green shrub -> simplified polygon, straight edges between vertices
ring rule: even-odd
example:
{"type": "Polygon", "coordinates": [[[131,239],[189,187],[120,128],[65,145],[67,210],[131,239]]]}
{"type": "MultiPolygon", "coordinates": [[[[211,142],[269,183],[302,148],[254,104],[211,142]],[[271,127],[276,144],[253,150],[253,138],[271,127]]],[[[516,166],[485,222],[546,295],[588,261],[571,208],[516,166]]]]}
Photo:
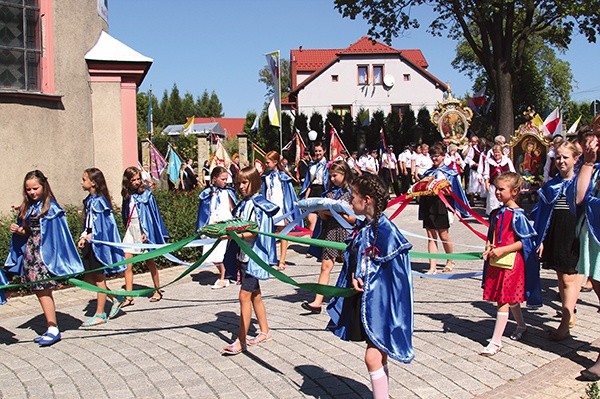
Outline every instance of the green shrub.
{"type": "MultiPolygon", "coordinates": [[[[190,192],[177,192],[162,190],[155,190],[154,193],[168,232],[170,236],[169,242],[175,242],[194,234],[195,230],[198,205],[198,190],[190,192]]],[[[83,224],[83,212],[81,206],[68,205],[63,207],[65,212],[69,229],[76,242],[81,233],[83,224]]],[[[0,217],[0,256],[3,261],[8,254],[11,236],[9,229],[10,224],[14,222],[17,215],[13,214],[0,217]]],[[[201,256],[201,248],[186,248],[173,255],[184,261],[194,261],[201,256]]],[[[120,213],[120,209],[114,206],[115,218],[122,238],[124,236],[125,230],[120,213]]],[[[159,266],[172,266],[171,262],[160,256],[156,261],[159,266]]],[[[145,270],[142,263],[136,263],[133,271],[137,273],[145,270]]],[[[13,283],[19,283],[18,279],[13,279],[13,283]]],[[[24,288],[21,293],[28,291],[24,288]]],[[[4,267],[1,262],[0,267],[4,267]]]]}

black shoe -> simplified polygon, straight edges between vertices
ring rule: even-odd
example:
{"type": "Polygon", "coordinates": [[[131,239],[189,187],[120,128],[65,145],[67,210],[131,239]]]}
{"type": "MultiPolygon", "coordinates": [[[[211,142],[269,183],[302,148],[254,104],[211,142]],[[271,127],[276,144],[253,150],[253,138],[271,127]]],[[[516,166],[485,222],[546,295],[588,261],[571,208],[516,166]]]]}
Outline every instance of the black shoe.
{"type": "Polygon", "coordinates": [[[582,292],[591,292],[593,289],[594,288],[582,286],[580,290],[582,292]]]}
{"type": "Polygon", "coordinates": [[[586,369],[585,369],[581,371],[580,379],[584,381],[592,381],[590,382],[598,381],[600,380],[600,376],[586,369]]]}
{"type": "Polygon", "coordinates": [[[311,306],[308,302],[304,301],[301,305],[302,308],[314,314],[320,314],[322,309],[321,310],[321,306],[317,307],[315,307],[311,306]]]}

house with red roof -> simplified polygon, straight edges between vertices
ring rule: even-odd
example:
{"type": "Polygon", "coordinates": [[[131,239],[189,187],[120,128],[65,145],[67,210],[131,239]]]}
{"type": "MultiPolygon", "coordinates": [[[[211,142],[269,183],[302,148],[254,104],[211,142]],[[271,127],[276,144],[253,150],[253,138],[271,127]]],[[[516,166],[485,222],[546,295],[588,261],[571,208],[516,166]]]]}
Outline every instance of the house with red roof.
{"type": "MultiPolygon", "coordinates": [[[[226,118],[204,117],[195,117],[193,123],[187,131],[191,134],[198,134],[215,135],[229,140],[237,138],[237,135],[244,132],[243,129],[246,122],[246,118],[226,118]]],[[[169,135],[178,135],[184,133],[183,124],[179,124],[175,125],[169,125],[162,131],[169,135]]]]}
{"type": "Polygon", "coordinates": [[[432,111],[448,89],[447,85],[427,70],[428,64],[420,49],[395,49],[365,36],[345,49],[305,49],[301,47],[290,51],[291,84],[292,88],[289,97],[282,101],[282,109],[289,112],[302,113],[309,116],[315,112],[325,115],[332,110],[342,116],[349,112],[354,118],[360,109],[368,110],[371,115],[381,109],[386,115],[390,112],[402,113],[410,109],[417,111],[423,106],[432,111]]]}

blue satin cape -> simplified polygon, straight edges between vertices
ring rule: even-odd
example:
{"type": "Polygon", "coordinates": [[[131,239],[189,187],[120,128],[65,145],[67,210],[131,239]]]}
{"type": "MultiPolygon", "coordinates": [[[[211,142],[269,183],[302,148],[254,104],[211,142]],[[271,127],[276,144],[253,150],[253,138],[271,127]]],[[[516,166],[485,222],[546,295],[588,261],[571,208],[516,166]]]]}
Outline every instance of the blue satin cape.
{"type": "MultiPolygon", "coordinates": [[[[540,273],[540,265],[536,250],[538,246],[536,238],[537,233],[526,216],[524,210],[520,208],[509,208],[513,211],[512,228],[515,234],[523,246],[522,253],[525,265],[525,293],[527,306],[533,308],[541,307],[543,305],[542,300],[540,273]]],[[[503,206],[492,212],[490,216],[490,227],[488,231],[488,241],[491,241],[495,225],[501,219],[504,212],[509,207],[503,206]]],[[[482,287],[485,279],[488,262],[485,260],[484,265],[482,281],[482,287]]]]}
{"type": "MultiPolygon", "coordinates": [[[[469,203],[459,178],[458,172],[446,165],[442,165],[441,167],[437,168],[431,168],[424,172],[423,177],[434,175],[437,180],[437,172],[442,172],[446,180],[451,184],[451,188],[454,194],[465,204],[469,203]]],[[[456,201],[452,198],[448,198],[449,203],[464,217],[469,217],[469,212],[465,209],[456,203],[456,201]]],[[[419,220],[422,220],[422,215],[419,215],[419,220]]]]}
{"type": "MultiPolygon", "coordinates": [[[[233,213],[234,217],[240,215],[247,201],[252,201],[254,208],[254,212],[259,231],[272,233],[274,230],[274,225],[272,217],[278,212],[279,207],[269,201],[261,194],[255,194],[249,198],[245,198],[234,208],[233,213]]],[[[277,265],[275,238],[260,234],[258,234],[251,249],[265,262],[270,265],[277,265]]],[[[227,278],[235,278],[237,273],[238,266],[237,256],[240,249],[235,241],[229,240],[223,262],[225,266],[227,278]]],[[[265,280],[269,278],[269,273],[259,266],[255,261],[250,258],[248,262],[247,273],[260,280],[265,280]]]]}
{"type": "MultiPolygon", "coordinates": [[[[588,185],[585,196],[581,205],[582,211],[585,212],[588,229],[591,235],[595,240],[598,245],[600,245],[600,167],[600,163],[596,163],[593,170],[589,185],[588,185]]],[[[576,183],[572,185],[573,189],[568,191],[568,196],[570,199],[570,205],[572,209],[575,207],[575,203],[577,190],[577,181],[574,182],[576,183]]],[[[577,180],[576,176],[573,180],[577,180]]]]}
{"type": "MultiPolygon", "coordinates": [[[[346,192],[350,192],[350,188],[348,187],[345,189],[335,186],[331,186],[330,190],[326,191],[322,194],[322,198],[327,198],[327,193],[332,192],[336,193],[334,199],[337,200],[346,192]]],[[[307,253],[315,257],[319,263],[322,261],[322,256],[323,248],[319,246],[310,245],[307,251],[307,253]]],[[[322,233],[323,225],[322,217],[318,217],[315,226],[314,230],[310,238],[319,239],[322,233]]]]}
{"type": "Polygon", "coordinates": [[[203,227],[207,225],[210,217],[211,211],[210,207],[211,205],[211,195],[213,190],[226,190],[234,205],[238,204],[237,203],[237,199],[235,191],[232,187],[227,186],[223,189],[213,186],[211,186],[203,190],[199,195],[199,203],[197,215],[196,231],[203,227]]]}
{"type": "Polygon", "coordinates": [[[553,213],[555,205],[562,192],[566,197],[569,189],[574,183],[576,179],[576,176],[569,180],[565,180],[558,175],[547,182],[538,190],[539,200],[532,210],[531,213],[531,218],[534,222],[534,228],[537,233],[537,248],[544,241],[553,213]]]}
{"type": "MultiPolygon", "coordinates": [[[[112,208],[105,197],[100,195],[89,195],[84,202],[86,205],[86,213],[92,215],[92,239],[97,240],[118,243],[122,242],[120,236],[112,208]]],[[[106,266],[120,261],[124,259],[124,253],[122,249],[112,246],[102,244],[92,243],[92,248],[96,259],[106,266]]],[[[104,274],[112,274],[121,272],[126,269],[127,265],[122,265],[114,268],[104,270],[104,274]]]]}
{"type": "Polygon", "coordinates": [[[318,170],[324,168],[323,182],[325,191],[329,189],[330,180],[329,177],[329,169],[327,165],[327,161],[324,157],[318,162],[312,161],[308,166],[303,184],[301,189],[298,195],[298,197],[302,199],[305,198],[306,191],[310,186],[312,182],[310,178],[310,169],[313,165],[318,164],[318,170]]]}
{"type": "Polygon", "coordinates": [[[297,196],[293,186],[291,177],[287,173],[277,170],[262,175],[262,184],[261,191],[266,198],[267,190],[267,179],[270,178],[271,174],[277,174],[281,183],[283,194],[283,206],[282,215],[289,215],[285,218],[289,223],[300,217],[301,213],[299,209],[295,204],[298,200],[298,196],[297,196]]]}
{"type": "MultiPolygon", "coordinates": [[[[357,229],[353,238],[349,239],[349,246],[345,253],[345,260],[336,285],[340,287],[351,287],[351,276],[354,271],[356,278],[362,278],[364,284],[361,305],[361,320],[368,338],[379,349],[393,359],[405,363],[411,362],[414,357],[412,341],[413,329],[413,291],[409,252],[412,246],[386,216],[382,215],[378,221],[378,236],[375,245],[379,252],[375,257],[365,256],[365,251],[373,240],[373,229],[371,223],[363,223],[357,229]],[[357,249],[357,264],[350,264],[350,247],[357,249]],[[364,262],[366,267],[364,273],[360,265],[364,262]]],[[[327,328],[343,340],[348,340],[348,327],[351,323],[351,315],[343,311],[345,298],[334,296],[326,308],[331,318],[327,328]]]]}
{"type": "MultiPolygon", "coordinates": [[[[80,273],[84,271],[83,265],[71,234],[69,230],[64,210],[60,207],[56,201],[51,200],[49,211],[40,219],[40,229],[41,239],[40,252],[42,260],[52,275],[57,276],[61,276],[69,274],[80,273]]],[[[12,265],[10,271],[17,270],[21,276],[24,272],[23,267],[23,259],[22,255],[25,251],[26,237],[24,237],[23,244],[20,248],[15,248],[18,252],[12,253],[13,249],[11,245],[11,253],[8,258],[18,260],[20,264],[12,265]]],[[[41,200],[30,208],[28,213],[25,217],[26,220],[41,210],[41,200]]]]}
{"type": "MultiPolygon", "coordinates": [[[[155,198],[150,190],[146,190],[140,194],[136,193],[131,194],[135,202],[142,231],[147,236],[147,243],[152,244],[164,244],[169,237],[167,230],[159,211],[155,198]]],[[[122,206],[122,215],[124,224],[126,225],[129,217],[129,200],[124,199],[122,206]]]]}

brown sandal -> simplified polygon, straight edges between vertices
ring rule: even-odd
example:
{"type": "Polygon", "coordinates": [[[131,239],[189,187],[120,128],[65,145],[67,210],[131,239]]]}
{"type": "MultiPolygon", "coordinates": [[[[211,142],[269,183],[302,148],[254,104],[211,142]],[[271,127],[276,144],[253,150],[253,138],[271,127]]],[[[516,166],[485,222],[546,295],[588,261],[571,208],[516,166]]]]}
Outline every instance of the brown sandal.
{"type": "Polygon", "coordinates": [[[158,301],[162,300],[163,296],[162,292],[159,290],[160,291],[155,291],[153,295],[150,297],[149,302],[160,302],[158,301]]]}
{"type": "Polygon", "coordinates": [[[121,306],[121,308],[134,305],[134,298],[132,297],[127,297],[123,302],[121,306]]]}

